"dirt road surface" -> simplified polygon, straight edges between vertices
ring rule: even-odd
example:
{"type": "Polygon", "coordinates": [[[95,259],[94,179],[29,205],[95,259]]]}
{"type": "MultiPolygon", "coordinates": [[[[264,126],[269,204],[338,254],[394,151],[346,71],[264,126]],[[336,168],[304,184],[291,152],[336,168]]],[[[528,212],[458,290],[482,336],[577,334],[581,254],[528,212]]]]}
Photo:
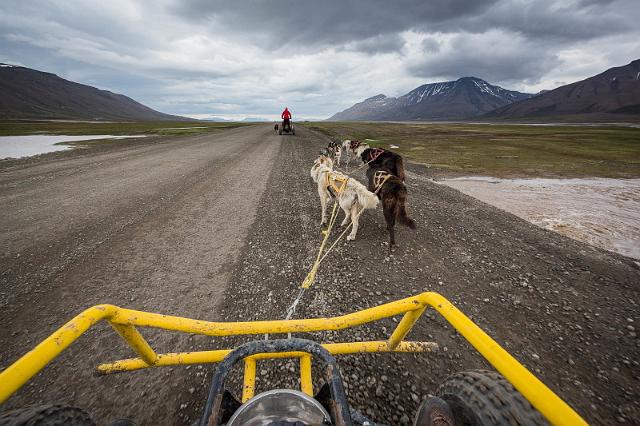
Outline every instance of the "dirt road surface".
{"type": "MultiPolygon", "coordinates": [[[[2,262],[1,365],[5,366],[82,308],[104,302],[145,310],[215,320],[282,319],[316,253],[319,240],[319,202],[308,172],[318,150],[326,144],[326,138],[299,126],[295,136],[277,137],[269,126],[257,126],[208,136],[145,142],[122,150],[86,151],[3,167],[0,177],[2,262]]],[[[428,169],[410,165],[408,174],[409,212],[419,226],[415,232],[402,227],[396,236],[400,247],[390,252],[381,210],[364,213],[357,241],[341,244],[321,268],[317,280],[298,307],[296,318],[338,315],[426,291],[437,291],[452,301],[593,424],[632,423],[640,418],[638,346],[640,268],[634,261],[557,235],[451,189],[431,182],[428,169]]],[[[190,424],[201,411],[212,368],[199,366],[151,370],[99,378],[90,376],[96,363],[130,355],[107,327],[99,327],[84,336],[9,402],[8,407],[37,402],[64,401],[88,408],[101,423],[129,415],[144,424],[190,424]]],[[[350,402],[379,422],[407,425],[421,399],[434,391],[448,374],[472,368],[489,368],[479,355],[434,313],[428,311],[408,338],[439,342],[439,354],[364,355],[340,358],[350,402]]],[[[390,320],[337,333],[316,333],[313,337],[325,341],[384,339],[398,322],[390,320]]],[[[295,383],[295,363],[259,364],[258,388],[295,383]]],[[[146,333],[157,350],[221,347],[217,340],[174,335],[167,337],[146,333]]]]}
{"type": "MultiPolygon", "coordinates": [[[[84,308],[100,303],[108,303],[156,312],[214,320],[220,320],[218,307],[235,261],[243,246],[281,140],[262,126],[223,131],[218,134],[175,139],[158,143],[148,142],[95,154],[77,151],[52,161],[20,163],[3,169],[0,178],[2,270],[0,322],[1,365],[6,366],[61,324],[84,308]]],[[[187,370],[160,370],[101,378],[91,377],[97,361],[130,354],[120,343],[109,326],[102,326],[84,336],[10,402],[10,406],[42,401],[60,401],[88,408],[100,422],[129,416],[146,424],[174,424],[194,379],[187,370]]],[[[160,337],[150,333],[152,344],[165,351],[189,348],[191,337],[182,335],[160,337]]]]}

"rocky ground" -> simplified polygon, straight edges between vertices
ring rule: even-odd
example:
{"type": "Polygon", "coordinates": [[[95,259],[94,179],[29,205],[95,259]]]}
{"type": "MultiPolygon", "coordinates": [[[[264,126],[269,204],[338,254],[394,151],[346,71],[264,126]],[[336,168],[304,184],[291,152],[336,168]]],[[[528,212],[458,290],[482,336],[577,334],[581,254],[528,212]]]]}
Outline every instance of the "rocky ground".
{"type": "MultiPolygon", "coordinates": [[[[381,210],[364,213],[357,241],[341,244],[322,266],[315,285],[305,294],[295,318],[339,315],[427,291],[436,291],[447,297],[592,424],[633,423],[640,417],[640,407],[637,402],[640,376],[637,339],[640,268],[630,259],[600,250],[542,229],[451,189],[431,182],[428,169],[412,166],[408,168],[409,212],[419,225],[416,231],[400,228],[397,249],[391,252],[381,210]]],[[[318,134],[300,129],[295,137],[284,138],[254,223],[226,294],[223,310],[226,320],[282,319],[314,258],[320,238],[318,197],[308,173],[312,162],[327,140],[318,134]]],[[[448,375],[461,370],[489,367],[479,354],[434,312],[427,311],[408,338],[438,342],[441,350],[435,354],[381,354],[343,357],[339,359],[351,403],[375,420],[391,424],[408,424],[421,399],[433,392],[448,375]]],[[[384,339],[397,323],[396,319],[342,332],[317,333],[312,337],[325,341],[384,339]]],[[[258,366],[258,381],[261,386],[296,385],[297,363],[264,364],[258,366]]],[[[196,391],[202,401],[205,388],[196,391]]]]}
{"type": "MultiPolygon", "coordinates": [[[[308,169],[327,139],[299,125],[296,136],[277,136],[265,125],[249,129],[230,130],[210,140],[192,140],[182,147],[174,141],[149,161],[142,150],[132,152],[139,161],[124,170],[103,168],[128,159],[110,151],[92,159],[91,153],[77,154],[84,169],[58,167],[59,160],[3,168],[3,202],[14,201],[1,225],[7,248],[3,258],[2,359],[4,367],[80,308],[101,301],[158,312],[227,321],[283,318],[314,258],[320,239],[320,205],[308,169]],[[81,211],[92,198],[80,191],[65,192],[64,179],[77,175],[73,188],[80,189],[88,174],[125,198],[112,197],[65,222],[57,210],[81,200],[71,211],[81,211]],[[58,204],[36,204],[46,193],[36,193],[41,183],[59,197],[58,204]],[[43,210],[54,216],[28,228],[30,218],[44,216],[43,210]],[[27,204],[16,201],[19,196],[31,197],[27,204]],[[37,165],[43,173],[30,172],[37,165]],[[85,219],[94,227],[82,227],[85,219]]],[[[634,422],[640,417],[638,394],[640,374],[637,339],[640,267],[632,260],[562,237],[430,180],[429,169],[410,165],[407,179],[409,213],[417,222],[418,230],[400,229],[397,236],[399,247],[391,252],[381,210],[364,213],[357,240],[339,245],[321,267],[315,285],[303,296],[295,318],[341,315],[425,291],[438,291],[450,300],[594,425],[634,422]]],[[[102,423],[123,413],[145,424],[191,424],[201,412],[213,366],[176,367],[92,379],[89,372],[95,363],[127,355],[127,351],[110,349],[117,341],[105,326],[89,333],[12,400],[8,406],[56,400],[82,405],[99,414],[102,423]]],[[[351,404],[378,421],[390,424],[409,424],[421,399],[433,392],[451,372],[490,366],[433,311],[427,311],[408,338],[438,342],[441,351],[433,354],[386,354],[340,357],[340,364],[351,404]]],[[[312,338],[323,341],[373,340],[386,338],[399,319],[392,319],[342,332],[313,333],[312,338]]],[[[258,364],[258,390],[281,385],[296,385],[296,362],[258,364]]],[[[220,347],[243,342],[249,338],[223,340],[173,335],[167,338],[148,334],[159,350],[220,347]]]]}

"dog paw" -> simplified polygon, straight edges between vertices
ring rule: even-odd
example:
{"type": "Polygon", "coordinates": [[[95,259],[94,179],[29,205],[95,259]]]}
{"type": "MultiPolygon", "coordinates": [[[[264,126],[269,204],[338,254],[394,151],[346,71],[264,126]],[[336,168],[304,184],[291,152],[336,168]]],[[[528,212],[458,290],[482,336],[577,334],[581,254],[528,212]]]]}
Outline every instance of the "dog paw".
{"type": "Polygon", "coordinates": [[[347,240],[350,241],[356,240],[354,239],[357,237],[353,236],[349,235],[348,237],[347,235],[347,240]]]}

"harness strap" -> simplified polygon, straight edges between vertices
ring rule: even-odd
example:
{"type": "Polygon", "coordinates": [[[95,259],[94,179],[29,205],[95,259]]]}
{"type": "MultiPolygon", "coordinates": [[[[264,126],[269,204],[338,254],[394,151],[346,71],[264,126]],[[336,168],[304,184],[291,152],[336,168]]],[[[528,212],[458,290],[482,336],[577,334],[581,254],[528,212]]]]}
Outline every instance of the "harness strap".
{"type": "Polygon", "coordinates": [[[379,191],[381,189],[388,179],[390,179],[393,175],[384,170],[380,170],[375,172],[374,179],[374,184],[375,188],[374,192],[376,195],[379,191]]]}
{"type": "Polygon", "coordinates": [[[346,187],[349,178],[332,172],[327,172],[325,176],[326,187],[334,190],[336,194],[341,194],[346,187]]]}
{"type": "Polygon", "coordinates": [[[374,161],[381,155],[385,152],[385,150],[380,148],[374,148],[376,149],[372,149],[369,154],[369,162],[373,162],[374,161]]]}
{"type": "Polygon", "coordinates": [[[357,140],[353,140],[355,141],[350,141],[350,146],[351,150],[354,150],[361,145],[361,142],[357,140]]]}

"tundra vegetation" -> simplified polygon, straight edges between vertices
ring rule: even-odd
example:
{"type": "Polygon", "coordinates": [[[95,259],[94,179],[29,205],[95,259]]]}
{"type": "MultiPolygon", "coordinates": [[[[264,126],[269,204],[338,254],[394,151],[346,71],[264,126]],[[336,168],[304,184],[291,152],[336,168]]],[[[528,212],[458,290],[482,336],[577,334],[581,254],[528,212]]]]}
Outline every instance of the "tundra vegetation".
{"type": "Polygon", "coordinates": [[[451,176],[462,175],[479,175],[505,178],[514,177],[562,177],[566,178],[583,177],[640,178],[640,128],[606,125],[533,125],[438,123],[313,122],[305,124],[310,128],[340,139],[356,139],[364,141],[374,147],[388,148],[392,145],[398,146],[392,149],[414,162],[425,164],[432,168],[435,175],[451,176]]]}

